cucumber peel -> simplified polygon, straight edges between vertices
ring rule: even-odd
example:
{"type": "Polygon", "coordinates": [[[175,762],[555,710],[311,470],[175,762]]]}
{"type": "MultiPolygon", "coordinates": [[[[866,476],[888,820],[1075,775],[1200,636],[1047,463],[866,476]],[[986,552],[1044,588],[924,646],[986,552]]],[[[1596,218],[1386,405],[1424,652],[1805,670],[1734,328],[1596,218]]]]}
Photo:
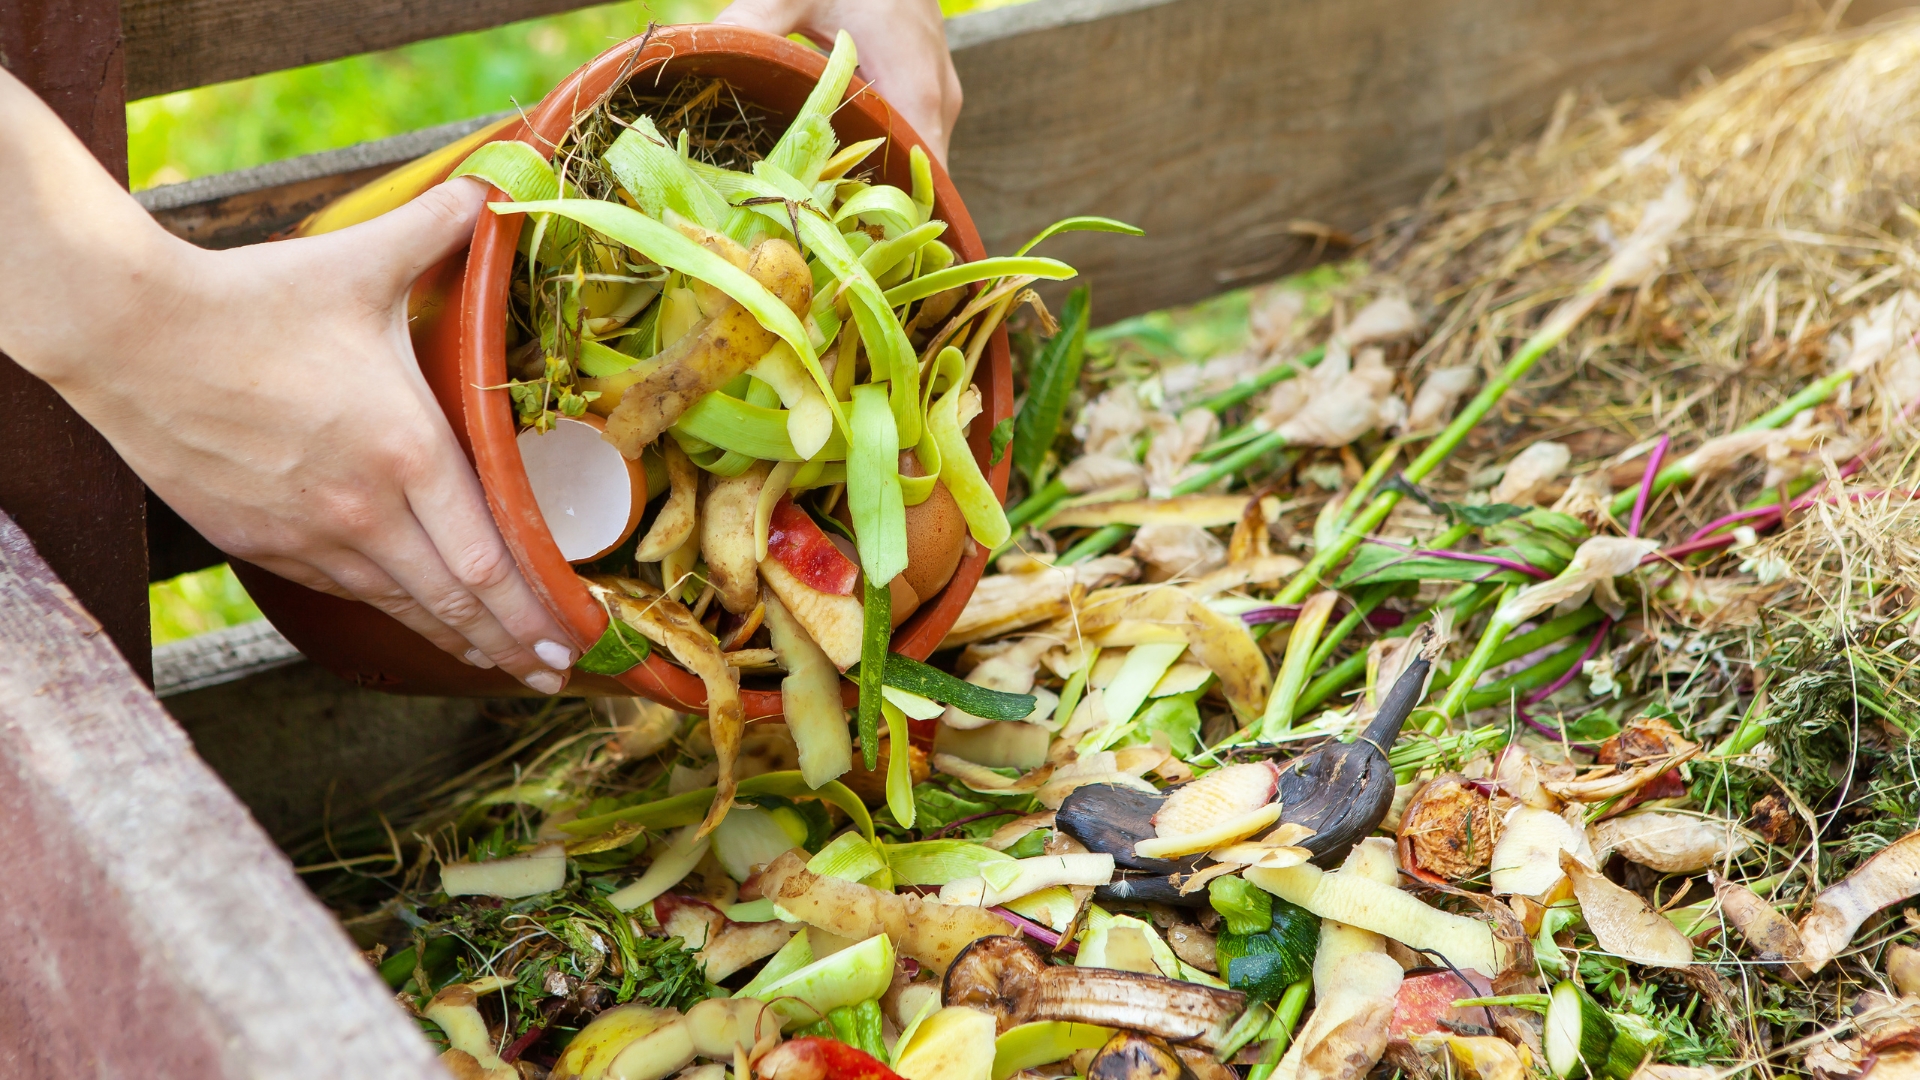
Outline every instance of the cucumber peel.
{"type": "MultiPolygon", "coordinates": [[[[1031,715],[1038,699],[1032,694],[1016,694],[994,690],[967,682],[931,666],[898,653],[888,653],[884,660],[881,681],[886,685],[945,704],[982,719],[999,721],[1022,720],[1031,715]]],[[[854,676],[864,667],[864,663],[847,673],[854,676]]]]}

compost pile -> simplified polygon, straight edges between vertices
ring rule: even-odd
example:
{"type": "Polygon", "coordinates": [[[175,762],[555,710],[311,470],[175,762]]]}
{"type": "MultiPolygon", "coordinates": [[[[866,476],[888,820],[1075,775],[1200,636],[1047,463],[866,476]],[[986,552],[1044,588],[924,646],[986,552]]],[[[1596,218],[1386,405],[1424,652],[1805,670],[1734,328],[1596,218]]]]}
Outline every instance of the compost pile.
{"type": "MultiPolygon", "coordinates": [[[[1920,1067],[1920,957],[1907,904],[1920,890],[1920,786],[1907,721],[1919,699],[1912,415],[1920,408],[1920,296],[1909,292],[1920,206],[1920,20],[1762,43],[1746,66],[1681,100],[1617,105],[1569,94],[1535,140],[1484,147],[1367,235],[1353,259],[1260,290],[1092,330],[1084,291],[1022,335],[1024,381],[1009,443],[1017,478],[995,564],[930,664],[861,656],[883,725],[834,716],[847,754],[823,767],[823,739],[783,723],[728,729],[639,701],[553,706],[511,719],[518,740],[493,762],[401,811],[388,874],[346,846],[323,886],[463,1076],[831,1078],[1188,1077],[1533,1076],[1905,1075],[1920,1067]]],[[[641,614],[625,630],[671,648],[641,614]]]]}

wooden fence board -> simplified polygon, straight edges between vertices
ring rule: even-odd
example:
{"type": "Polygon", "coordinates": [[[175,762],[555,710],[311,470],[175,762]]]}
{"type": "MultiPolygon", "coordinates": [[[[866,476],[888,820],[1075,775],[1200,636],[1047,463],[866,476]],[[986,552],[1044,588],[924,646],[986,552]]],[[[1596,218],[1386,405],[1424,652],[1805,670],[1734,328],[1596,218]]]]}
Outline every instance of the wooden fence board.
{"type": "Polygon", "coordinates": [[[11,1076],[238,1077],[291,1080],[368,1076],[445,1080],[428,1047],[330,915],[298,881],[286,860],[190,747],[186,738],[12,521],[0,515],[0,727],[0,877],[8,886],[0,912],[0,1074],[11,1076]]]}
{"type": "MultiPolygon", "coordinates": [[[[1563,87],[1590,87],[1616,99],[1628,93],[1670,92],[1738,33],[1791,12],[1791,0],[1718,0],[1714,2],[1514,0],[1047,0],[1031,5],[956,18],[948,26],[966,99],[952,148],[955,179],[990,251],[1009,251],[1051,221],[1066,214],[1103,214],[1140,224],[1149,235],[1138,241],[1082,233],[1050,242],[1047,253],[1079,266],[1093,286],[1095,317],[1103,321],[1192,300],[1301,266],[1314,241],[1289,234],[1289,223],[1302,218],[1351,231],[1418,197],[1451,155],[1470,148],[1498,127],[1525,131],[1545,117],[1563,87]]],[[[1878,2],[1849,10],[1863,19],[1899,5],[1878,2]]]]}
{"type": "Polygon", "coordinates": [[[590,6],[589,0],[313,0],[121,0],[127,40],[127,89],[130,100],[310,64],[590,6]]]}
{"type": "MultiPolygon", "coordinates": [[[[0,500],[0,509],[20,523],[58,574],[75,585],[73,590],[144,679],[150,672],[144,486],[101,435],[84,422],[51,388],[0,354],[0,500]]],[[[41,96],[115,177],[126,182],[126,140],[122,43],[118,0],[0,0],[0,63],[41,96]]]]}

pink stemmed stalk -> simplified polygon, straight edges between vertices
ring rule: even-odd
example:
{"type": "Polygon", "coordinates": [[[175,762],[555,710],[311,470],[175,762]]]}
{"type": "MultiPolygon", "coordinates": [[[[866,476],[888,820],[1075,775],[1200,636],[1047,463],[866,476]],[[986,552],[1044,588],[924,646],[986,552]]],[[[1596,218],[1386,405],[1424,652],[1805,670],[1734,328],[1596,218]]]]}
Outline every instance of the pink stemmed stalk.
{"type": "Polygon", "coordinates": [[[993,913],[1010,922],[1023,933],[1051,949],[1059,948],[1061,941],[1061,935],[1053,930],[1003,907],[994,907],[990,909],[993,913]]]}
{"type": "Polygon", "coordinates": [[[1627,536],[1638,537],[1654,485],[1662,463],[1670,444],[1670,435],[1662,434],[1650,454],[1634,504],[1627,536]]]}
{"type": "MultiPolygon", "coordinates": [[[[1752,522],[1755,529],[1771,528],[1783,521],[1786,515],[1809,507],[1820,501],[1829,479],[1822,479],[1803,496],[1787,504],[1748,508],[1728,514],[1701,527],[1685,542],[1672,548],[1648,556],[1641,565],[1657,561],[1677,560],[1701,552],[1715,550],[1732,544],[1736,538],[1733,534],[1713,535],[1742,522],[1752,522]]],[[[1857,474],[1885,442],[1885,433],[1874,435],[1872,440],[1836,472],[1842,480],[1857,474]]],[[[1903,408],[1900,417],[1902,421],[1910,421],[1920,414],[1920,397],[1903,408]]],[[[1880,495],[1883,491],[1850,494],[1850,501],[1880,495]]],[[[1916,334],[1911,343],[1920,344],[1920,334],[1916,334]]],[[[1910,497],[1920,497],[1919,489],[1910,497]]]]}

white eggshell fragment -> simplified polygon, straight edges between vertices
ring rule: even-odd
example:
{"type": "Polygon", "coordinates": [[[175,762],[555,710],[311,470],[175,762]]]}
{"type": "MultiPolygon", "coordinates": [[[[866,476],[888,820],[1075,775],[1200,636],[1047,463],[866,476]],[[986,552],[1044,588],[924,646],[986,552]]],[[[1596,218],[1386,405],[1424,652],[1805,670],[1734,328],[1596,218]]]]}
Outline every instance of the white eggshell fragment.
{"type": "Polygon", "coordinates": [[[643,471],[602,438],[603,422],[589,415],[579,419],[560,417],[551,431],[523,430],[516,440],[533,493],[547,525],[564,558],[570,562],[591,561],[617,548],[635,529],[648,494],[643,471]]]}

